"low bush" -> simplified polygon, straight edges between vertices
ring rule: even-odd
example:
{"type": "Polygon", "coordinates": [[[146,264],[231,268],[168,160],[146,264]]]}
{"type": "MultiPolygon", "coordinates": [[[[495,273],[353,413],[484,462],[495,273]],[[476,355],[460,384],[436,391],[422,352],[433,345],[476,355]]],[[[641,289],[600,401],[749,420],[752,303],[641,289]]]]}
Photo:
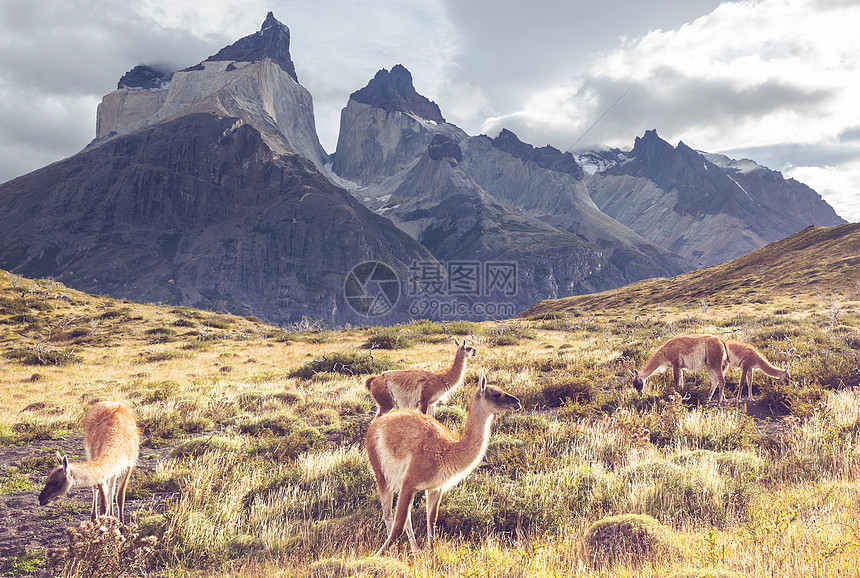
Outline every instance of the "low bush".
{"type": "Polygon", "coordinates": [[[639,565],[649,561],[656,561],[666,556],[670,550],[661,525],[653,518],[649,516],[629,514],[623,514],[604,518],[592,524],[585,533],[585,544],[588,560],[591,565],[597,567],[611,566],[617,563],[624,563],[632,565],[639,565]]]}
{"type": "Polygon", "coordinates": [[[369,337],[365,347],[384,349],[403,349],[413,347],[414,341],[411,336],[410,332],[398,327],[387,327],[378,330],[369,337]]]}
{"type": "Polygon", "coordinates": [[[315,374],[324,372],[337,373],[343,375],[358,375],[378,373],[398,367],[395,363],[386,357],[376,355],[372,356],[359,353],[352,353],[336,352],[327,354],[290,371],[288,377],[310,380],[315,374]]]}

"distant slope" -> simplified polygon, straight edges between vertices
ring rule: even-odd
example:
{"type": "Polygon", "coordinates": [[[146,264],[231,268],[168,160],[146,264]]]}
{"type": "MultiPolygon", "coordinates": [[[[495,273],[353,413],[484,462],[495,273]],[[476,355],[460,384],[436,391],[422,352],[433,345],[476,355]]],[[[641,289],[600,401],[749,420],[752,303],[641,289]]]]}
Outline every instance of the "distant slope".
{"type": "Polygon", "coordinates": [[[841,292],[844,296],[856,298],[860,281],[860,222],[828,227],[812,226],[785,239],[773,243],[726,263],[687,273],[668,279],[650,279],[600,293],[542,301],[517,316],[531,318],[580,309],[607,309],[660,304],[680,304],[704,299],[707,304],[727,304],[748,302],[761,296],[812,297],[819,291],[823,293],[841,292]]]}

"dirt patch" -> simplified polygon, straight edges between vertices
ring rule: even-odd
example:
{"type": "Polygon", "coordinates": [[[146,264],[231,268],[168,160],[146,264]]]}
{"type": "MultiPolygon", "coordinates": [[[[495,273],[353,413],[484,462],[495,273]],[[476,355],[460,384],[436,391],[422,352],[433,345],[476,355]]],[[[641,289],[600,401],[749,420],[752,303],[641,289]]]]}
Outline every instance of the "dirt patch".
{"type": "MultiPolygon", "coordinates": [[[[49,471],[28,472],[28,480],[37,487],[31,490],[0,494],[0,576],[8,569],[9,561],[4,564],[3,558],[17,559],[28,550],[43,550],[53,547],[63,547],[67,546],[66,528],[89,520],[93,493],[89,487],[74,488],[59,500],[44,507],[39,505],[38,496],[49,471]]],[[[71,437],[66,439],[34,442],[26,445],[0,448],[0,467],[19,466],[22,460],[34,456],[52,455],[58,450],[68,455],[75,461],[83,459],[83,437],[71,437]]],[[[126,521],[133,520],[137,510],[160,510],[173,494],[167,492],[157,493],[140,499],[129,496],[126,503],[126,521]]],[[[141,447],[137,470],[153,472],[160,459],[167,455],[169,448],[154,449],[141,447]]],[[[47,569],[38,572],[15,575],[40,577],[49,575],[47,569]]]]}

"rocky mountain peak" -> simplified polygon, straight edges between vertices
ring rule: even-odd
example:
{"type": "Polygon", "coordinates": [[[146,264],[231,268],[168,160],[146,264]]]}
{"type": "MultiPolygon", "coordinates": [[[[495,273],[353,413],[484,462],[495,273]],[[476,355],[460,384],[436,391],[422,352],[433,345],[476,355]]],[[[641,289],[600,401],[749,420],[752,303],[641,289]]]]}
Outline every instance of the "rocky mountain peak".
{"type": "Polygon", "coordinates": [[[642,137],[636,137],[630,156],[644,161],[648,161],[666,157],[666,155],[670,155],[674,149],[669,143],[659,137],[656,130],[647,130],[642,137]]]}
{"type": "Polygon", "coordinates": [[[507,129],[503,129],[500,133],[492,142],[494,147],[524,161],[530,161],[545,169],[569,174],[580,179],[584,174],[582,168],[570,153],[563,153],[559,150],[549,145],[540,148],[536,148],[529,144],[522,141],[512,132],[507,129]]]}
{"type": "Polygon", "coordinates": [[[415,115],[421,118],[439,123],[445,122],[438,105],[434,102],[419,94],[414,88],[411,74],[404,66],[397,64],[389,71],[385,69],[379,70],[371,81],[363,88],[351,94],[350,99],[359,103],[366,104],[389,111],[398,111],[415,115]]]}
{"type": "Polygon", "coordinates": [[[216,54],[206,59],[207,62],[222,61],[256,62],[269,58],[278,65],[297,82],[298,81],[294,65],[290,55],[290,32],[288,27],[276,19],[270,10],[259,32],[242,38],[231,45],[222,49],[216,54]]]}
{"type": "Polygon", "coordinates": [[[117,85],[117,89],[138,90],[144,89],[153,90],[161,89],[169,83],[174,72],[157,67],[145,65],[138,65],[133,68],[122,76],[117,85]]]}

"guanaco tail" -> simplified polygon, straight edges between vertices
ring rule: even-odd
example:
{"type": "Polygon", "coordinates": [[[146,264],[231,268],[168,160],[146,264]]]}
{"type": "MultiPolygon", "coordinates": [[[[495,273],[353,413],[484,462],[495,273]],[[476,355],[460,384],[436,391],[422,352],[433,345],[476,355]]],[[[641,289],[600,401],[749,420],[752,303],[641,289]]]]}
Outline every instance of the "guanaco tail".
{"type": "Polygon", "coordinates": [[[728,354],[729,366],[741,368],[741,375],[738,386],[737,400],[741,401],[744,383],[748,385],[748,400],[753,401],[752,387],[754,370],[758,370],[771,377],[778,378],[784,385],[790,378],[789,371],[774,366],[753,346],[739,342],[728,340],[726,344],[728,354]]]}
{"type": "Polygon", "coordinates": [[[475,349],[467,345],[464,338],[462,343],[455,339],[457,347],[452,365],[446,372],[436,373],[421,369],[393,370],[370,376],[364,384],[378,406],[375,418],[389,412],[396,406],[403,408],[416,408],[423,413],[434,417],[437,403],[446,401],[456,388],[462,384],[466,371],[466,359],[476,354],[475,349]]]}
{"type": "Polygon", "coordinates": [[[725,343],[719,337],[704,334],[680,336],[671,339],[661,346],[647,359],[641,370],[633,370],[633,386],[640,392],[644,391],[646,380],[652,375],[665,370],[670,366],[673,370],[676,390],[682,390],[684,383],[683,370],[698,371],[704,366],[708,372],[712,386],[708,400],[709,402],[719,386],[719,403],[727,402],[724,394],[725,382],[724,375],[728,365],[728,355],[725,343]]]}
{"type": "Polygon", "coordinates": [[[373,420],[368,429],[365,440],[367,452],[376,478],[388,538],[376,554],[381,556],[399,538],[405,527],[413,554],[419,551],[412,525],[410,512],[413,499],[418,491],[426,490],[427,543],[432,550],[439,504],[443,493],[461,481],[481,462],[487,449],[493,415],[499,411],[521,409],[521,403],[517,398],[495,387],[487,385],[485,375],[481,372],[478,386],[470,403],[463,436],[459,438],[434,419],[413,409],[408,409],[383,415],[373,420]],[[392,503],[395,492],[398,496],[396,512],[392,518],[392,503]]]}
{"type": "Polygon", "coordinates": [[[67,457],[58,451],[56,455],[59,463],[49,474],[44,488],[39,496],[39,504],[44,506],[76,486],[91,486],[93,490],[91,519],[95,520],[98,515],[114,515],[114,503],[116,502],[116,517],[123,523],[126,491],[139,454],[140,434],[133,411],[122,402],[108,401],[92,405],[84,419],[84,446],[87,462],[70,463],[67,457]]]}

